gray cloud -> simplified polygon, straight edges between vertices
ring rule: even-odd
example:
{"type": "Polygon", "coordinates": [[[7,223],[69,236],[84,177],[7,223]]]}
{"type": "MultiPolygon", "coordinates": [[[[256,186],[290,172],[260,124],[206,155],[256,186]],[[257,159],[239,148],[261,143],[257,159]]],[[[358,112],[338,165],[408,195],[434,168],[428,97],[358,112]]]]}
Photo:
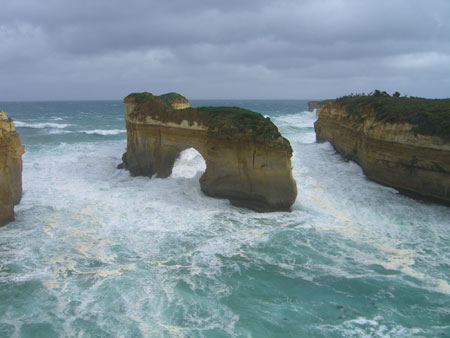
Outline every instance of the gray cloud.
{"type": "Polygon", "coordinates": [[[158,93],[176,90],[192,98],[310,98],[335,97],[351,92],[367,92],[376,88],[429,97],[447,97],[450,87],[450,2],[446,0],[378,0],[339,0],[217,1],[205,0],[183,1],[121,1],[93,0],[87,3],[62,0],[3,0],[0,15],[0,100],[41,99],[70,99],[121,98],[129,92],[146,90],[158,93]]]}

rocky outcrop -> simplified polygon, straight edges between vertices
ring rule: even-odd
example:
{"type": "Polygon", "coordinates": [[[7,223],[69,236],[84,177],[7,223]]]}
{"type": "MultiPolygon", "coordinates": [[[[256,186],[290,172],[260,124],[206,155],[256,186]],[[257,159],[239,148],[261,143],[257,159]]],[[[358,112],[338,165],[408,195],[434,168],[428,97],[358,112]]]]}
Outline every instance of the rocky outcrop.
{"type": "Polygon", "coordinates": [[[22,195],[22,154],[24,153],[24,149],[20,141],[19,136],[15,129],[13,121],[6,116],[5,112],[0,111],[0,226],[4,225],[14,219],[14,206],[19,203],[22,195]]]}
{"type": "Polygon", "coordinates": [[[308,104],[308,111],[314,111],[315,108],[317,111],[317,112],[322,108],[328,103],[332,100],[322,100],[320,101],[309,101],[308,104]]]}
{"type": "Polygon", "coordinates": [[[317,101],[309,101],[308,104],[308,111],[314,111],[315,108],[317,111],[323,106],[317,101]]]}
{"type": "Polygon", "coordinates": [[[450,204],[450,142],[436,135],[425,135],[418,133],[415,125],[404,122],[395,122],[391,123],[377,120],[375,111],[371,106],[360,107],[358,111],[350,113],[346,107],[336,102],[328,104],[319,110],[318,119],[315,123],[316,136],[318,141],[330,141],[337,151],[347,158],[355,161],[361,166],[366,176],[378,182],[388,186],[394,187],[407,194],[417,195],[450,204]]]}
{"type": "Polygon", "coordinates": [[[131,94],[124,99],[127,133],[127,150],[123,165],[133,175],[167,177],[171,174],[174,163],[181,151],[194,147],[203,157],[206,163],[206,169],[200,180],[201,189],[208,196],[229,199],[233,205],[249,208],[258,211],[274,211],[289,210],[296,198],[297,190],[291,169],[291,160],[292,150],[288,141],[281,136],[276,127],[270,120],[257,113],[234,107],[217,107],[189,108],[189,102],[181,95],[172,93],[157,97],[147,93],[131,94]]]}

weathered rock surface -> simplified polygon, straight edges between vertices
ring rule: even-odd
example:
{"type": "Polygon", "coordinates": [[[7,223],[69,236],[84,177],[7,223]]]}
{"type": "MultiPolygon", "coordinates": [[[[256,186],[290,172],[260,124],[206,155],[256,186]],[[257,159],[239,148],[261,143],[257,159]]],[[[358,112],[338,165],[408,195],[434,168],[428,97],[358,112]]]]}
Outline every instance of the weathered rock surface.
{"type": "Polygon", "coordinates": [[[361,166],[367,177],[385,185],[394,187],[407,194],[417,195],[439,201],[446,204],[450,204],[450,143],[437,136],[426,136],[413,131],[415,127],[408,123],[389,123],[375,120],[375,111],[370,107],[361,108],[357,114],[350,114],[340,103],[328,103],[327,105],[319,109],[318,119],[315,123],[316,136],[318,141],[330,141],[337,151],[347,158],[355,161],[361,166]]]}
{"type": "Polygon", "coordinates": [[[325,105],[323,104],[321,104],[320,101],[309,101],[308,104],[308,110],[312,112],[312,110],[313,112],[315,108],[317,111],[325,105]]]}
{"type": "Polygon", "coordinates": [[[330,102],[334,101],[335,100],[327,99],[326,100],[314,101],[309,101],[308,104],[308,110],[312,112],[315,108],[318,115],[319,110],[324,107],[330,102]]]}
{"type": "Polygon", "coordinates": [[[127,150],[123,165],[133,175],[167,177],[171,174],[174,163],[181,151],[194,147],[203,157],[206,163],[206,169],[200,180],[201,189],[207,195],[220,198],[227,198],[234,205],[260,211],[276,211],[289,210],[296,198],[297,190],[291,169],[291,160],[292,150],[288,141],[280,136],[276,127],[267,119],[256,113],[247,111],[251,118],[235,123],[241,115],[229,112],[227,108],[215,110],[211,107],[192,109],[185,98],[177,94],[165,94],[172,95],[171,99],[162,100],[158,97],[143,93],[130,95],[123,100],[126,104],[127,150]]]}
{"type": "Polygon", "coordinates": [[[22,154],[24,153],[24,149],[20,141],[19,136],[15,129],[13,121],[6,116],[5,112],[0,111],[0,226],[4,225],[14,219],[14,205],[19,204],[22,194],[22,154]]]}

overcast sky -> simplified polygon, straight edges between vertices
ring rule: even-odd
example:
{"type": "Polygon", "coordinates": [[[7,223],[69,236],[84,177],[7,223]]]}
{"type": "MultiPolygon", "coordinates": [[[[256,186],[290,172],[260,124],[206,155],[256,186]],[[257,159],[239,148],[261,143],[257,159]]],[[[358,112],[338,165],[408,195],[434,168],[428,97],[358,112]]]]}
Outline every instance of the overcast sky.
{"type": "Polygon", "coordinates": [[[0,100],[121,99],[130,92],[147,91],[157,94],[176,91],[191,99],[214,98],[241,98],[300,99],[331,98],[354,92],[369,92],[376,88],[390,92],[399,91],[403,94],[430,97],[450,97],[450,0],[160,0],[85,0],[0,0],[0,100]]]}

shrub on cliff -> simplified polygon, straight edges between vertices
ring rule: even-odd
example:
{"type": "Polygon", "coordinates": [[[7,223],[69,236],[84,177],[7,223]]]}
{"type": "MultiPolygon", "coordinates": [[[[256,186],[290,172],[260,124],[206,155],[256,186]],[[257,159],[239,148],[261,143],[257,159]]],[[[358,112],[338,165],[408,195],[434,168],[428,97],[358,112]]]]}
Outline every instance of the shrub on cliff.
{"type": "Polygon", "coordinates": [[[401,94],[390,96],[385,92],[381,92],[376,90],[373,95],[359,96],[346,96],[336,99],[336,102],[344,106],[347,111],[350,115],[359,115],[361,108],[369,106],[375,111],[375,116],[376,120],[391,123],[409,123],[415,126],[413,130],[415,133],[432,136],[433,135],[438,136],[447,141],[450,141],[450,99],[429,99],[414,97],[399,97],[401,94]]]}
{"type": "Polygon", "coordinates": [[[125,101],[129,100],[133,100],[135,103],[139,104],[145,101],[150,100],[154,98],[160,101],[169,106],[174,102],[179,101],[184,101],[188,102],[188,101],[185,97],[180,94],[172,92],[158,96],[151,94],[153,93],[145,92],[142,92],[138,93],[132,93],[128,95],[125,99],[125,101]]]}
{"type": "MultiPolygon", "coordinates": [[[[185,97],[177,93],[168,93],[163,95],[157,96],[147,92],[140,93],[130,93],[124,100],[125,103],[131,102],[140,105],[146,103],[146,109],[141,107],[140,114],[157,114],[159,119],[166,122],[168,121],[180,123],[185,120],[191,124],[194,122],[201,122],[209,127],[210,131],[218,130],[225,134],[242,133],[246,133],[250,130],[255,138],[261,138],[265,140],[278,139],[281,135],[276,126],[268,117],[266,118],[259,113],[238,107],[222,106],[203,107],[172,110],[172,104],[178,102],[190,103],[185,97]]],[[[290,148],[289,142],[285,139],[284,144],[290,148]]]]}
{"type": "Polygon", "coordinates": [[[220,106],[216,107],[212,106],[210,107],[198,107],[196,110],[208,112],[210,115],[209,125],[212,129],[226,126],[230,127],[234,127],[240,132],[244,132],[248,129],[265,138],[277,138],[281,136],[277,128],[268,117],[264,118],[262,114],[238,107],[220,106]]]}

